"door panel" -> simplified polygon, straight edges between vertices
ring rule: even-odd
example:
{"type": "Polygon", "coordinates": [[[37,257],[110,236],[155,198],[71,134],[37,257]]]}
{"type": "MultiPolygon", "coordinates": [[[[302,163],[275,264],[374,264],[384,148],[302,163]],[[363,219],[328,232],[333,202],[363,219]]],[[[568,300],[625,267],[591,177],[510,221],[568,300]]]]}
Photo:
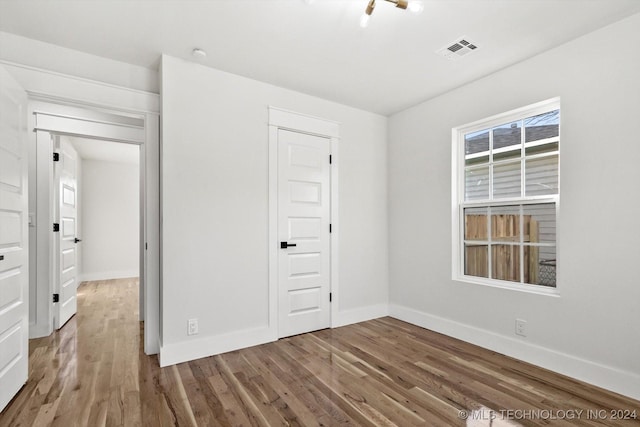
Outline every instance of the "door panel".
{"type": "Polygon", "coordinates": [[[0,412],[27,380],[28,352],[28,269],[27,198],[26,115],[27,98],[25,93],[4,68],[0,67],[0,412]]]}
{"type": "MultiPolygon", "coordinates": [[[[0,209],[0,248],[8,249],[15,248],[19,248],[22,240],[22,229],[21,225],[22,221],[22,213],[5,209],[0,209]]],[[[2,185],[3,181],[0,181],[0,185],[2,185]]]]}
{"type": "Polygon", "coordinates": [[[330,281],[330,174],[329,163],[330,139],[284,130],[278,130],[278,240],[294,246],[279,249],[279,336],[283,337],[325,328],[330,326],[330,308],[329,303],[330,281]]]}
{"type": "Polygon", "coordinates": [[[297,240],[306,239],[308,240],[319,239],[321,231],[322,218],[316,218],[312,217],[306,218],[290,218],[288,220],[289,227],[288,234],[288,240],[297,240]]]}
{"type": "Polygon", "coordinates": [[[58,248],[57,255],[58,262],[56,263],[57,289],[59,296],[59,301],[55,310],[55,326],[58,330],[77,312],[77,252],[75,240],[77,236],[77,179],[76,174],[78,158],[77,152],[69,142],[58,139],[56,150],[60,155],[60,161],[55,165],[56,187],[57,191],[56,195],[60,226],[60,231],[57,244],[58,248]]]}

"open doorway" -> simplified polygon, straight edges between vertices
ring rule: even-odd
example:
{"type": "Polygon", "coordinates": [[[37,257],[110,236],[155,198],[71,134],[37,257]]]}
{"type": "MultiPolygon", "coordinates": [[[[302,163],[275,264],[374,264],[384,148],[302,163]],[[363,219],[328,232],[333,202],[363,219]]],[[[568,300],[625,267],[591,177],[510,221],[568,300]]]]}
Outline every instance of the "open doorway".
{"type": "Polygon", "coordinates": [[[149,130],[148,116],[100,109],[33,101],[31,105],[34,134],[30,149],[30,194],[35,196],[29,202],[30,234],[30,338],[44,337],[60,327],[73,316],[77,302],[77,287],[83,281],[132,278],[137,287],[139,320],[144,320],[144,347],[147,354],[157,353],[157,298],[154,281],[148,282],[147,271],[155,272],[155,257],[149,255],[149,239],[155,240],[156,235],[154,216],[149,223],[146,212],[155,212],[154,193],[147,194],[148,184],[154,182],[155,162],[149,162],[145,143],[150,141],[153,152],[157,134],[149,130]],[[151,292],[145,292],[150,282],[154,288],[151,292]],[[76,210],[70,214],[69,207],[76,210]]]}
{"type": "MultiPolygon", "coordinates": [[[[140,270],[140,146],[131,144],[106,141],[74,136],[60,136],[60,143],[69,145],[77,155],[77,188],[78,198],[77,233],[80,237],[77,246],[77,272],[78,294],[91,287],[116,283],[131,287],[139,283],[140,270]]],[[[136,296],[135,305],[140,307],[137,289],[127,294],[136,296]]],[[[142,321],[142,312],[138,310],[142,321]]]]}
{"type": "Polygon", "coordinates": [[[139,183],[140,163],[139,159],[140,147],[135,145],[77,137],[60,137],[68,140],[77,153],[80,172],[78,182],[79,204],[79,230],[82,237],[80,248],[80,281],[106,280],[124,278],[139,277],[139,266],[140,194],[139,183]]]}

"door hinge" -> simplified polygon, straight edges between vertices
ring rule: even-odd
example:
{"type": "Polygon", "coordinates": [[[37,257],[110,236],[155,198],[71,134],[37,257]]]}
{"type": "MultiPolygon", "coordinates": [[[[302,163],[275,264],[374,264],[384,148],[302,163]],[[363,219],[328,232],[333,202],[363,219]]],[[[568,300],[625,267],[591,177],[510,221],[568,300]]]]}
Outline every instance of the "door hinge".
{"type": "Polygon", "coordinates": [[[59,294],[55,293],[54,295],[53,293],[53,303],[58,303],[59,301],[59,294]]]}
{"type": "Polygon", "coordinates": [[[332,294],[330,291],[329,296],[329,301],[332,302],[332,294]]]}
{"type": "Polygon", "coordinates": [[[53,154],[53,160],[54,162],[58,162],[59,160],[59,153],[55,152],[53,154]]]}
{"type": "Polygon", "coordinates": [[[53,232],[58,232],[60,231],[60,227],[59,223],[53,223],[53,232]]]}
{"type": "Polygon", "coordinates": [[[331,234],[332,230],[332,224],[329,224],[329,231],[331,234]]]}
{"type": "Polygon", "coordinates": [[[329,155],[329,164],[332,164],[332,155],[329,155]]]}
{"type": "Polygon", "coordinates": [[[145,243],[145,250],[149,249],[148,248],[148,243],[145,243]]]}

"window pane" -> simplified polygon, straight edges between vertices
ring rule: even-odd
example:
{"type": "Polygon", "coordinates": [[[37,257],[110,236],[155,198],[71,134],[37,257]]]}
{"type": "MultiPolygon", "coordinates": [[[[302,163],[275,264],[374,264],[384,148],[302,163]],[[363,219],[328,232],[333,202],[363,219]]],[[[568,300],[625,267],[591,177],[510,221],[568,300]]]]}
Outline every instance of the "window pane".
{"type": "Polygon", "coordinates": [[[520,246],[516,245],[492,245],[492,278],[502,280],[520,282],[520,246]]]}
{"type": "Polygon", "coordinates": [[[521,162],[517,161],[493,166],[493,198],[518,197],[521,195],[521,162]]]}
{"type": "Polygon", "coordinates": [[[512,158],[519,158],[521,154],[521,122],[514,122],[497,127],[493,129],[493,155],[494,161],[497,161],[512,158]]]}
{"type": "Polygon", "coordinates": [[[489,166],[465,170],[465,200],[485,200],[489,198],[489,166]]]}
{"type": "Polygon", "coordinates": [[[481,245],[465,244],[465,275],[475,276],[488,278],[488,245],[481,245]]]}
{"type": "Polygon", "coordinates": [[[545,204],[523,205],[523,223],[525,242],[538,243],[556,243],[556,211],[555,204],[551,203],[545,204]]]}
{"type": "Polygon", "coordinates": [[[558,155],[549,156],[533,159],[527,159],[525,166],[525,196],[545,195],[558,194],[558,155]]]}
{"type": "Polygon", "coordinates": [[[489,152],[489,130],[482,130],[476,132],[470,133],[465,135],[465,154],[468,155],[483,152],[489,152]]]}
{"type": "Polygon", "coordinates": [[[491,229],[492,241],[501,241],[520,242],[520,210],[519,206],[506,206],[502,207],[491,207],[491,229]]]}
{"type": "Polygon", "coordinates": [[[524,263],[525,283],[552,287],[556,287],[556,252],[555,247],[546,247],[524,246],[524,263]]]}
{"type": "Polygon", "coordinates": [[[489,162],[489,130],[483,130],[465,135],[465,166],[480,164],[489,162]]]}
{"type": "Polygon", "coordinates": [[[559,128],[560,110],[555,110],[546,113],[528,118],[524,120],[525,134],[525,142],[529,142],[554,137],[559,136],[559,128]]]}
{"type": "Polygon", "coordinates": [[[464,212],[465,218],[465,226],[464,233],[465,235],[464,240],[488,240],[488,221],[487,208],[465,208],[464,212]]]}

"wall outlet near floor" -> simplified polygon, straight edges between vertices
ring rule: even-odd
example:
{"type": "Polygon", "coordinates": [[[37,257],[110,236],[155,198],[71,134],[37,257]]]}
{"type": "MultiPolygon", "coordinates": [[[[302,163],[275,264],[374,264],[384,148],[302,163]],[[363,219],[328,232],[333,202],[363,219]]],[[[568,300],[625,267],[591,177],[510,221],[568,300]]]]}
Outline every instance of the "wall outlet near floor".
{"type": "Polygon", "coordinates": [[[526,324],[527,324],[526,320],[518,319],[516,319],[515,324],[515,331],[516,335],[520,335],[521,336],[526,337],[526,324]]]}
{"type": "Polygon", "coordinates": [[[188,322],[188,332],[187,330],[188,335],[194,335],[198,334],[198,320],[196,319],[189,319],[188,322]]]}

